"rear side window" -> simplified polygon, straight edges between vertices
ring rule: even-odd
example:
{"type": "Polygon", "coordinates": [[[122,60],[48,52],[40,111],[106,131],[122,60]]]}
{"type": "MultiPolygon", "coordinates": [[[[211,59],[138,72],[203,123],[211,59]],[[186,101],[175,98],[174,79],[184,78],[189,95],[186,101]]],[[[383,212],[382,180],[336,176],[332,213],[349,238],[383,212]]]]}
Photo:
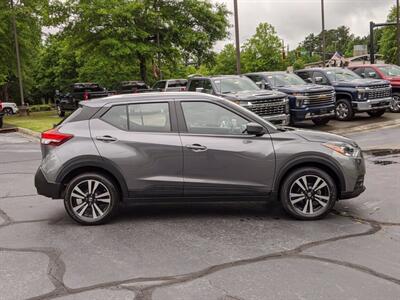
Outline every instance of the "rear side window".
{"type": "Polygon", "coordinates": [[[114,106],[105,113],[101,118],[104,121],[120,129],[124,130],[128,130],[128,128],[127,107],[124,105],[120,105],[118,106],[114,106]]]}
{"type": "Polygon", "coordinates": [[[171,128],[170,117],[168,103],[145,103],[143,104],[134,104],[128,106],[129,122],[129,130],[132,131],[157,132],[170,132],[171,128]]]}
{"type": "Polygon", "coordinates": [[[169,88],[176,87],[186,87],[187,83],[187,81],[185,80],[182,80],[178,81],[170,81],[168,82],[168,86],[169,88]]]}

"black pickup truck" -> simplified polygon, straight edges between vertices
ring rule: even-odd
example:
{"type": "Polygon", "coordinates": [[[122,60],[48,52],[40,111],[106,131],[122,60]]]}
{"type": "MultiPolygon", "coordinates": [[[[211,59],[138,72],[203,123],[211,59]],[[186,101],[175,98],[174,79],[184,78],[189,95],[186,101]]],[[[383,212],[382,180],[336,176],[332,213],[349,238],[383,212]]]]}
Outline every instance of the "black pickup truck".
{"type": "Polygon", "coordinates": [[[355,113],[367,112],[372,117],[381,117],[389,107],[392,100],[392,89],[389,81],[385,80],[369,79],[364,79],[352,71],[344,68],[311,68],[294,72],[309,83],[333,86],[336,92],[336,119],[344,121],[353,119],[355,113]]]}
{"type": "Polygon", "coordinates": [[[202,92],[211,94],[228,99],[244,107],[257,114],[266,120],[282,125],[287,125],[290,120],[288,98],[286,94],[276,91],[261,90],[257,85],[248,78],[244,76],[230,75],[220,75],[222,76],[202,77],[203,76],[189,78],[187,88],[188,91],[202,92]]]}
{"type": "Polygon", "coordinates": [[[106,89],[95,83],[75,83],[69,87],[69,88],[64,94],[56,93],[57,100],[56,101],[57,112],[60,117],[64,117],[66,111],[72,111],[78,108],[79,102],[83,100],[88,100],[96,98],[108,97],[109,93],[106,89]]]}
{"type": "Polygon", "coordinates": [[[117,89],[117,94],[125,94],[140,93],[154,91],[143,81],[124,81],[120,83],[117,89]]]}
{"type": "Polygon", "coordinates": [[[330,119],[334,118],[335,114],[335,92],[332,87],[312,84],[308,84],[302,79],[293,73],[281,72],[259,72],[255,73],[244,74],[248,77],[263,89],[272,90],[277,90],[286,93],[289,97],[289,101],[291,120],[291,124],[293,125],[297,122],[308,120],[312,120],[315,125],[324,125],[328,123],[330,119]]]}

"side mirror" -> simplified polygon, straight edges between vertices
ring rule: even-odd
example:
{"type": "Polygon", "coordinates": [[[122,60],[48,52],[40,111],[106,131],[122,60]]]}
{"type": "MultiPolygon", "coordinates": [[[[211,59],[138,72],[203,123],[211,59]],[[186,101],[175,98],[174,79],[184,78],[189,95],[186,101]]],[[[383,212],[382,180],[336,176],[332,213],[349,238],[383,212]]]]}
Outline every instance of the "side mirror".
{"type": "Polygon", "coordinates": [[[376,72],[369,72],[368,74],[370,78],[376,78],[377,76],[376,72]]]}
{"type": "Polygon", "coordinates": [[[251,122],[246,125],[246,131],[249,135],[253,135],[260,136],[264,134],[265,132],[265,131],[264,127],[257,123],[251,122]]]}
{"type": "Polygon", "coordinates": [[[198,88],[196,88],[196,92],[203,93],[205,92],[205,89],[200,87],[198,88]]]}

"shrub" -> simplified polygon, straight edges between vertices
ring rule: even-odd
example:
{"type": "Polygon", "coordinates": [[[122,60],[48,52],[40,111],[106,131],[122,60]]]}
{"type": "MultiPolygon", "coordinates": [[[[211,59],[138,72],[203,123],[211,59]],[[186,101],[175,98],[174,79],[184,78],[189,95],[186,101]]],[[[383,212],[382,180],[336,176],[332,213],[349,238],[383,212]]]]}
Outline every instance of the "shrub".
{"type": "Polygon", "coordinates": [[[51,111],[53,109],[51,105],[47,104],[43,104],[39,105],[33,105],[29,107],[29,111],[32,112],[47,111],[51,111]]]}

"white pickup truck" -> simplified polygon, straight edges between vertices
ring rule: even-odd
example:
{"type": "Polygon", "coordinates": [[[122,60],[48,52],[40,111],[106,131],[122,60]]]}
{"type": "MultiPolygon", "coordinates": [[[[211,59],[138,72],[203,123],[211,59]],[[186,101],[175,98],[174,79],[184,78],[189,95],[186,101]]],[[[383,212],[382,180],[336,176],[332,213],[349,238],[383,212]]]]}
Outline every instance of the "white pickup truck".
{"type": "Polygon", "coordinates": [[[12,115],[17,113],[18,112],[18,108],[16,104],[17,103],[9,102],[2,102],[0,101],[1,104],[0,111],[7,115],[12,115]]]}

